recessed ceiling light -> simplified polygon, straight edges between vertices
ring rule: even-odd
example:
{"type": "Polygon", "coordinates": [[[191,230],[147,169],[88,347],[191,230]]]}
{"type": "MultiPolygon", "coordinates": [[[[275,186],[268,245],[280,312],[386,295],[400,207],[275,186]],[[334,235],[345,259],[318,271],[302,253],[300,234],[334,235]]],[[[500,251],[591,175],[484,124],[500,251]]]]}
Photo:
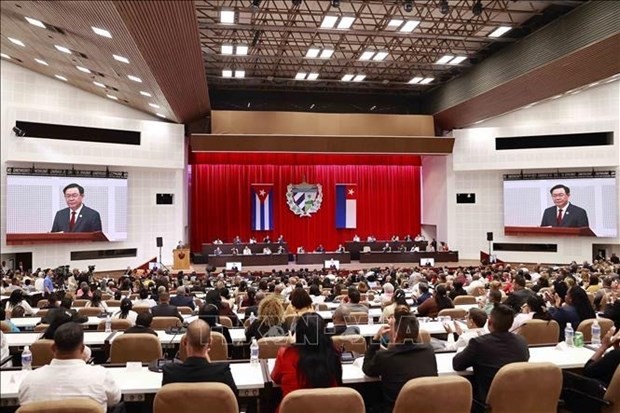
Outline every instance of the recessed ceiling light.
{"type": "Polygon", "coordinates": [[[401,19],[391,19],[388,23],[388,27],[399,27],[404,21],[401,19]]]}
{"type": "Polygon", "coordinates": [[[69,80],[65,77],[60,75],[55,75],[56,78],[63,81],[67,82],[69,80]]]}
{"type": "Polygon", "coordinates": [[[326,49],[325,49],[321,52],[320,57],[322,59],[328,59],[333,55],[334,51],[333,49],[328,48],[326,49]]]}
{"type": "Polygon", "coordinates": [[[243,70],[235,70],[234,77],[237,78],[244,78],[245,76],[245,71],[243,70]]]}
{"type": "Polygon", "coordinates": [[[139,93],[144,96],[149,97],[153,96],[149,93],[144,91],[140,91],[139,93]]]}
{"type": "Polygon", "coordinates": [[[423,79],[423,77],[415,77],[413,78],[407,83],[412,84],[416,84],[420,83],[423,79]]]}
{"type": "Polygon", "coordinates": [[[224,55],[232,55],[233,53],[233,46],[231,45],[226,44],[221,46],[221,54],[224,55]]]}
{"type": "Polygon", "coordinates": [[[93,84],[98,87],[105,88],[105,85],[102,83],[95,81],[93,81],[93,84]]]}
{"type": "Polygon", "coordinates": [[[46,28],[46,26],[40,21],[29,17],[25,17],[26,21],[32,25],[42,28],[46,28]]]}
{"type": "Polygon", "coordinates": [[[9,40],[13,43],[22,47],[25,47],[25,44],[20,40],[14,38],[8,37],[9,40]]]}
{"type": "Polygon", "coordinates": [[[320,26],[322,28],[333,28],[337,22],[338,18],[337,16],[327,15],[326,15],[323,20],[320,26]]]}
{"type": "Polygon", "coordinates": [[[360,82],[364,80],[366,76],[366,75],[359,74],[361,75],[357,75],[353,78],[353,82],[360,82]]]}
{"type": "Polygon", "coordinates": [[[445,55],[438,60],[437,60],[436,64],[446,64],[455,57],[452,55],[445,55]]]}
{"type": "Polygon", "coordinates": [[[103,37],[112,38],[112,36],[110,32],[104,29],[99,28],[92,26],[91,25],[91,29],[92,29],[94,33],[103,37]]]}
{"type": "Polygon", "coordinates": [[[230,24],[234,23],[235,17],[235,12],[232,10],[221,10],[220,13],[220,23],[226,24],[230,24]]]}
{"type": "Polygon", "coordinates": [[[487,35],[490,37],[495,38],[500,37],[512,29],[511,28],[510,26],[501,26],[499,27],[487,35]]]}
{"type": "Polygon", "coordinates": [[[448,63],[451,65],[456,65],[461,63],[468,58],[465,56],[457,56],[448,63]]]}
{"type": "Polygon", "coordinates": [[[354,76],[353,74],[345,74],[341,79],[342,81],[346,81],[347,82],[353,80],[354,76]]]}
{"type": "Polygon", "coordinates": [[[111,95],[107,94],[109,95],[105,95],[110,99],[115,100],[118,100],[118,97],[111,95]]]}
{"type": "Polygon", "coordinates": [[[422,84],[427,84],[431,83],[434,79],[435,78],[429,77],[425,78],[419,83],[422,84]]]}
{"type": "Polygon", "coordinates": [[[71,50],[63,46],[57,45],[53,46],[59,51],[67,54],[71,54],[72,53],[71,50]]]}
{"type": "Polygon", "coordinates": [[[91,71],[87,68],[80,66],[76,66],[77,69],[82,72],[87,73],[91,73],[91,71]]]}
{"type": "Polygon", "coordinates": [[[9,59],[10,61],[11,57],[10,56],[4,53],[0,53],[0,57],[7,59],[9,59]]]}
{"type": "Polygon", "coordinates": [[[303,72],[298,72],[295,76],[295,80],[304,80],[306,77],[307,73],[303,72]]]}
{"type": "Polygon", "coordinates": [[[157,116],[161,118],[166,118],[166,116],[160,113],[156,113],[156,117],[157,116]]]}
{"type": "Polygon", "coordinates": [[[129,64],[129,59],[128,59],[125,57],[118,55],[113,54],[113,58],[118,61],[128,64],[129,64]]]}
{"type": "Polygon", "coordinates": [[[227,78],[231,78],[232,76],[232,70],[227,69],[223,69],[225,70],[222,70],[222,77],[227,78]]]}
{"type": "Polygon", "coordinates": [[[305,57],[308,58],[314,58],[318,57],[321,50],[318,48],[312,47],[308,49],[308,50],[305,57]]]}
{"type": "Polygon", "coordinates": [[[149,103],[149,107],[150,106],[154,108],[158,109],[161,107],[158,105],[153,103],[149,103]]]}
{"type": "Polygon", "coordinates": [[[128,79],[129,79],[135,82],[142,83],[142,80],[139,78],[135,76],[131,75],[127,75],[128,79]]]}
{"type": "Polygon", "coordinates": [[[48,66],[48,63],[45,61],[41,59],[35,58],[34,60],[38,63],[43,65],[48,66]]]}
{"type": "Polygon", "coordinates": [[[352,26],[354,21],[355,21],[355,17],[347,16],[343,16],[337,26],[338,29],[348,29],[352,26]]]}
{"type": "Polygon", "coordinates": [[[382,51],[378,51],[372,59],[374,61],[382,61],[388,56],[388,52],[382,51]]]}
{"type": "Polygon", "coordinates": [[[406,32],[408,33],[413,31],[420,23],[419,21],[413,20],[408,20],[405,24],[400,30],[402,32],[406,32]]]}
{"type": "Polygon", "coordinates": [[[317,80],[319,76],[319,73],[313,72],[308,74],[307,80],[314,81],[312,80],[317,80]]]}
{"type": "Polygon", "coordinates": [[[248,53],[248,46],[246,45],[238,45],[236,48],[236,55],[241,55],[239,56],[247,55],[248,53]]]}
{"type": "Polygon", "coordinates": [[[369,60],[374,56],[375,52],[376,51],[366,51],[360,56],[359,60],[362,61],[367,61],[369,60]]]}

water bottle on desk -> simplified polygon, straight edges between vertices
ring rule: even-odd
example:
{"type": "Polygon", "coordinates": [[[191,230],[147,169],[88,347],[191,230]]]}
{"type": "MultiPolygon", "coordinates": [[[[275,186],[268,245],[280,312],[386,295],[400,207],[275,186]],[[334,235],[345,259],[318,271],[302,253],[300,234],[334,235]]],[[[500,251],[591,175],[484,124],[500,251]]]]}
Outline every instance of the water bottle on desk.
{"type": "Polygon", "coordinates": [[[112,323],[110,315],[109,314],[106,316],[105,323],[105,332],[107,333],[111,333],[112,331],[112,323]]]}
{"type": "Polygon", "coordinates": [[[591,329],[591,344],[596,347],[599,347],[601,344],[601,330],[598,319],[596,319],[593,323],[591,329]]]}
{"type": "Polygon", "coordinates": [[[32,368],[32,354],[28,345],[26,345],[22,353],[21,358],[22,370],[31,370],[32,368]]]}
{"type": "Polygon", "coordinates": [[[250,348],[250,363],[253,364],[257,364],[259,361],[259,347],[256,338],[252,338],[252,340],[250,348]]]}
{"type": "Polygon", "coordinates": [[[566,344],[570,347],[574,347],[574,331],[572,327],[570,322],[566,322],[565,333],[565,340],[566,344]]]}

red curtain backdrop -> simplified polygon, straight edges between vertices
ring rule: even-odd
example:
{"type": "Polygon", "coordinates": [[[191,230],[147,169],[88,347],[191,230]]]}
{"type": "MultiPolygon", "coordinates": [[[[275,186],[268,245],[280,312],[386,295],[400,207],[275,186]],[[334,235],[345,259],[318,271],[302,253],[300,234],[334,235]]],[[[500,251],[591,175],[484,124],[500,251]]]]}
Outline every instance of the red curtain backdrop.
{"type": "Polygon", "coordinates": [[[338,244],[351,239],[356,232],[363,238],[372,233],[379,239],[388,239],[395,233],[403,237],[407,234],[414,236],[420,232],[421,210],[421,187],[420,160],[417,156],[275,154],[208,154],[202,153],[193,155],[190,176],[190,222],[192,251],[200,252],[203,244],[218,238],[228,243],[238,234],[245,242],[253,235],[260,241],[267,233],[274,241],[281,233],[293,251],[302,244],[307,251],[314,250],[320,242],[328,251],[337,249],[338,244]],[[252,183],[273,183],[274,231],[251,231],[250,199],[252,183]],[[310,217],[299,217],[288,208],[286,196],[287,184],[300,184],[305,179],[309,184],[322,184],[323,198],[321,209],[310,217]],[[335,229],[335,187],[337,183],[357,183],[357,229],[335,229]]]}

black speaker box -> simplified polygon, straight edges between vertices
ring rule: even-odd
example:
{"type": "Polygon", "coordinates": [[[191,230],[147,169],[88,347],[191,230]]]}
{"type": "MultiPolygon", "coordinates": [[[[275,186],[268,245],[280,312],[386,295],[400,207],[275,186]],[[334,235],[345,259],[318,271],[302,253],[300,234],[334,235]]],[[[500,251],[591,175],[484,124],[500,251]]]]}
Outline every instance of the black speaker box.
{"type": "Polygon", "coordinates": [[[487,232],[487,241],[493,241],[493,232],[487,232]]]}
{"type": "Polygon", "coordinates": [[[161,237],[157,237],[156,239],[156,243],[157,247],[163,247],[163,238],[161,237]]]}

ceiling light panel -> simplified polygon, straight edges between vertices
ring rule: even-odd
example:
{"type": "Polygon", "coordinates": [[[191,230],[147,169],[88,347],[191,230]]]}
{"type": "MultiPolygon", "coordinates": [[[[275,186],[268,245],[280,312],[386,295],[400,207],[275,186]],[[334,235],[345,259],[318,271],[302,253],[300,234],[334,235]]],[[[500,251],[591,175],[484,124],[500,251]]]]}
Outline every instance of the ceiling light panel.
{"type": "Polygon", "coordinates": [[[247,55],[248,53],[248,46],[246,45],[239,45],[236,47],[236,51],[235,54],[239,56],[247,55]]]}
{"type": "Polygon", "coordinates": [[[437,60],[436,64],[446,64],[454,58],[454,56],[452,55],[445,55],[438,60],[437,60]]]}
{"type": "Polygon", "coordinates": [[[500,37],[512,29],[511,27],[507,26],[501,26],[499,27],[490,33],[489,33],[488,37],[495,38],[500,37]]]}
{"type": "Polygon", "coordinates": [[[113,54],[113,58],[118,61],[124,63],[129,64],[129,59],[128,59],[125,57],[119,55],[113,54]]]}
{"type": "Polygon", "coordinates": [[[388,23],[387,27],[395,28],[399,27],[403,24],[404,20],[400,19],[391,19],[388,23]]]}
{"type": "Polygon", "coordinates": [[[26,21],[32,25],[42,28],[46,28],[45,24],[40,21],[29,17],[25,17],[26,21]]]}
{"type": "Polygon", "coordinates": [[[45,66],[48,66],[48,63],[45,61],[41,59],[36,58],[33,60],[38,63],[45,66]]]}
{"type": "Polygon", "coordinates": [[[351,81],[353,80],[354,76],[353,74],[345,74],[342,78],[341,80],[346,82],[351,81]]]}
{"type": "Polygon", "coordinates": [[[8,40],[14,44],[23,47],[25,47],[25,45],[21,40],[10,37],[8,37],[8,40]]]}
{"type": "Polygon", "coordinates": [[[309,48],[305,56],[307,58],[317,58],[319,55],[321,51],[320,49],[315,47],[310,47],[312,48],[309,48]]]}
{"type": "Polygon", "coordinates": [[[158,105],[153,103],[149,103],[149,106],[154,108],[158,109],[161,107],[158,105]]]}
{"type": "Polygon", "coordinates": [[[4,53],[0,53],[0,57],[7,59],[9,59],[10,61],[11,57],[10,56],[4,53]]]}
{"type": "Polygon", "coordinates": [[[140,93],[140,95],[147,97],[152,97],[152,95],[150,93],[143,91],[138,92],[140,93]]]}
{"type": "Polygon", "coordinates": [[[95,81],[93,81],[93,84],[98,87],[103,88],[105,88],[105,85],[103,83],[95,81]]]}
{"type": "Polygon", "coordinates": [[[335,25],[338,19],[338,17],[336,16],[326,15],[328,16],[325,16],[320,26],[322,28],[333,28],[335,25]]]}
{"type": "Polygon", "coordinates": [[[87,73],[91,73],[91,71],[87,68],[80,66],[76,66],[77,69],[82,72],[87,73]]]}
{"type": "Polygon", "coordinates": [[[118,97],[111,95],[107,94],[109,95],[105,95],[110,99],[115,100],[118,100],[118,97]]]}
{"type": "Polygon", "coordinates": [[[422,84],[427,84],[431,83],[434,79],[435,78],[429,77],[425,78],[419,83],[422,84]]]}
{"type": "Polygon", "coordinates": [[[366,75],[360,74],[358,75],[357,75],[353,78],[353,82],[359,82],[363,81],[366,77],[366,75]]]}
{"type": "Polygon", "coordinates": [[[232,76],[232,70],[227,69],[223,69],[225,70],[222,70],[222,77],[225,78],[231,78],[232,76]]]}
{"type": "Polygon", "coordinates": [[[355,20],[355,17],[349,16],[342,16],[337,26],[338,29],[349,29],[353,24],[355,20]]]}
{"type": "Polygon", "coordinates": [[[373,56],[372,60],[375,61],[382,61],[388,56],[388,52],[384,51],[379,51],[373,56]]]}
{"type": "Polygon", "coordinates": [[[409,33],[413,31],[420,23],[419,21],[413,20],[409,20],[401,27],[400,31],[402,32],[409,33]]]}
{"type": "Polygon", "coordinates": [[[221,54],[224,55],[232,55],[233,53],[233,49],[234,49],[233,45],[222,45],[221,48],[221,54]]]}
{"type": "Polygon", "coordinates": [[[371,59],[375,54],[375,51],[370,51],[366,50],[368,51],[363,52],[359,59],[361,61],[367,61],[371,59]]]}
{"type": "Polygon", "coordinates": [[[235,70],[234,77],[237,78],[245,78],[245,70],[235,70]]]}
{"type": "Polygon", "coordinates": [[[329,59],[334,53],[334,49],[328,48],[326,48],[321,52],[320,57],[322,59],[329,59]]]}
{"type": "Polygon", "coordinates": [[[235,12],[231,10],[221,10],[220,13],[220,23],[225,24],[233,24],[235,20],[235,12]]]}
{"type": "Polygon", "coordinates": [[[131,75],[127,75],[128,79],[129,79],[135,82],[142,83],[142,80],[138,77],[131,75]]]}
{"type": "Polygon", "coordinates": [[[111,40],[112,36],[111,33],[108,31],[104,29],[91,26],[91,28],[95,34],[96,34],[103,37],[110,38],[111,40]]]}
{"type": "Polygon", "coordinates": [[[313,72],[308,74],[307,80],[312,81],[317,80],[319,76],[319,73],[313,72]]]}
{"type": "Polygon", "coordinates": [[[55,75],[56,78],[63,81],[67,82],[69,80],[65,77],[60,75],[55,75]]]}
{"type": "Polygon", "coordinates": [[[413,78],[407,83],[412,84],[416,84],[420,83],[423,79],[423,77],[415,77],[413,78]]]}
{"type": "Polygon", "coordinates": [[[295,80],[305,80],[307,73],[303,72],[298,72],[295,76],[295,80]]]}
{"type": "Polygon", "coordinates": [[[465,56],[458,56],[454,58],[448,63],[451,65],[456,65],[461,63],[467,59],[467,57],[465,56]]]}

